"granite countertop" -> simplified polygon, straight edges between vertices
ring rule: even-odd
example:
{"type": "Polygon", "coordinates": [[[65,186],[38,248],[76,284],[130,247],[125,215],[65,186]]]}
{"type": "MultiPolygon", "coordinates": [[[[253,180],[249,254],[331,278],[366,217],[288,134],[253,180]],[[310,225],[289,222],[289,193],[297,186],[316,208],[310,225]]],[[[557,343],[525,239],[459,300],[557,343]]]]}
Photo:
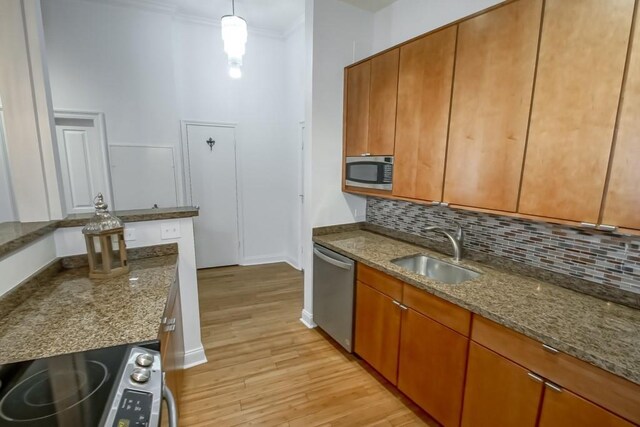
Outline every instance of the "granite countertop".
{"type": "Polygon", "coordinates": [[[636,383],[640,385],[640,311],[531,278],[507,272],[476,262],[463,259],[459,264],[483,274],[476,279],[456,285],[447,285],[408,271],[391,263],[391,259],[418,254],[426,254],[432,257],[450,261],[447,256],[419,246],[364,230],[354,230],[313,236],[315,242],[364,264],[380,270],[405,282],[458,305],[482,316],[636,383]]]}
{"type": "Polygon", "coordinates": [[[175,279],[177,264],[177,255],[168,255],[130,261],[130,271],[128,275],[102,280],[89,280],[87,267],[57,270],[50,274],[44,274],[0,297],[0,364],[8,363],[123,344],[157,339],[162,315],[164,311],[169,290],[175,279]]]}
{"type": "MultiPolygon", "coordinates": [[[[199,208],[188,206],[183,207],[159,208],[114,211],[113,214],[125,222],[132,222],[147,221],[169,219],[193,217],[199,215],[199,208]]],[[[64,219],[58,222],[57,227],[69,227],[84,226],[95,213],[83,213],[81,214],[73,214],[69,215],[64,219]]]]}
{"type": "MultiPolygon", "coordinates": [[[[61,220],[57,220],[41,222],[30,222],[26,223],[16,222],[10,222],[0,223],[0,258],[28,244],[60,227],[73,227],[84,226],[95,213],[85,213],[83,214],[72,214],[61,220]]],[[[115,211],[113,213],[125,222],[134,222],[160,220],[193,217],[199,215],[199,208],[188,206],[186,207],[162,208],[130,210],[115,211]]]]}
{"type": "Polygon", "coordinates": [[[0,258],[9,253],[19,248],[28,244],[42,236],[54,230],[57,226],[57,221],[47,221],[43,222],[32,222],[28,223],[14,222],[8,222],[0,223],[0,258]]]}

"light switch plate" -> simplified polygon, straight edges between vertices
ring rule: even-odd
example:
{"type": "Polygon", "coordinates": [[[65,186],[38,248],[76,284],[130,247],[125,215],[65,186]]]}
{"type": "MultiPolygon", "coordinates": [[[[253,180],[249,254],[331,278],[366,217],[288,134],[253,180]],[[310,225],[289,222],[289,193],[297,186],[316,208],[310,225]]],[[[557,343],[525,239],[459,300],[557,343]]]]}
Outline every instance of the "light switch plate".
{"type": "Polygon", "coordinates": [[[161,223],[161,240],[172,239],[176,239],[181,237],[180,232],[180,227],[178,222],[172,222],[168,223],[161,223]]]}
{"type": "Polygon", "coordinates": [[[136,232],[135,228],[133,228],[125,227],[124,233],[124,237],[125,241],[135,241],[136,239],[136,232]]]}

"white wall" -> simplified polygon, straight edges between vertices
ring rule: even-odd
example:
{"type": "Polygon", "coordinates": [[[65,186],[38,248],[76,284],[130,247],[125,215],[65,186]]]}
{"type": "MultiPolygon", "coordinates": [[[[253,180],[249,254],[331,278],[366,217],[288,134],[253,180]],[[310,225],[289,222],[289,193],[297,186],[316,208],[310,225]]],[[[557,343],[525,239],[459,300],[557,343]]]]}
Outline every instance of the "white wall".
{"type": "Polygon", "coordinates": [[[56,169],[56,155],[53,144],[55,137],[51,124],[52,114],[46,60],[44,53],[40,2],[36,0],[4,0],[0,4],[0,95],[2,99],[8,163],[13,188],[15,207],[20,220],[25,222],[62,218],[62,209],[59,174],[56,169]]]}
{"type": "Polygon", "coordinates": [[[377,52],[383,50],[441,26],[477,12],[498,3],[503,0],[458,0],[454,1],[432,0],[398,0],[374,14],[372,51],[377,52]]]}
{"type": "MultiPolygon", "coordinates": [[[[107,138],[110,145],[150,145],[175,147],[177,154],[180,135],[175,91],[172,48],[172,18],[168,15],[135,8],[112,6],[100,3],[74,0],[42,1],[44,25],[53,101],[55,110],[89,111],[105,113],[107,138]]],[[[182,188],[179,155],[176,160],[178,188],[182,188]]],[[[139,206],[116,206],[120,209],[134,208],[139,206]]],[[[130,182],[135,182],[135,175],[131,175],[130,182]]],[[[113,188],[116,193],[124,189],[113,188]]]]}
{"type": "Polygon", "coordinates": [[[1,296],[34,275],[39,271],[53,262],[56,258],[56,253],[53,233],[50,233],[3,257],[0,257],[0,289],[0,296],[1,296]]]}
{"type": "MultiPolygon", "coordinates": [[[[219,26],[172,16],[166,13],[133,7],[80,0],[49,0],[43,3],[44,24],[50,65],[54,108],[105,112],[108,141],[110,145],[131,144],[171,146],[175,148],[179,198],[184,203],[180,133],[180,120],[237,123],[237,139],[242,219],[244,235],[242,264],[287,260],[297,264],[291,226],[297,213],[295,209],[297,159],[295,138],[287,132],[293,119],[288,110],[289,97],[283,95],[287,89],[285,39],[254,32],[250,25],[242,79],[234,80],[229,77],[219,26]]],[[[137,170],[119,181],[135,186],[137,170]]],[[[115,198],[121,189],[114,187],[115,198]]],[[[131,206],[115,206],[124,210],[131,206]]]]}
{"type": "Polygon", "coordinates": [[[4,141],[4,137],[3,118],[1,104],[1,98],[0,100],[0,223],[4,222],[17,220],[13,199],[13,194],[6,149],[4,141]]]}
{"type": "Polygon", "coordinates": [[[373,14],[336,0],[308,0],[306,20],[307,30],[307,45],[313,57],[307,59],[308,69],[306,119],[309,152],[306,159],[305,178],[306,193],[303,240],[305,253],[305,290],[302,320],[312,325],[312,255],[311,232],[313,227],[354,222],[365,218],[366,198],[341,193],[342,175],[343,83],[343,67],[369,55],[373,33],[373,14]]]}

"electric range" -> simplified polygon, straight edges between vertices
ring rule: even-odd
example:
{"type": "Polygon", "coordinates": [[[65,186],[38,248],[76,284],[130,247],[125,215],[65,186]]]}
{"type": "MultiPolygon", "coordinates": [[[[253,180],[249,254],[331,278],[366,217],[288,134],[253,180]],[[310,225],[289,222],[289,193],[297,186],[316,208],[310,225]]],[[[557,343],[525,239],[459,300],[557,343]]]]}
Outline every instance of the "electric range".
{"type": "Polygon", "coordinates": [[[63,426],[154,427],[159,425],[163,395],[169,404],[170,424],[175,425],[175,406],[171,392],[164,388],[159,343],[154,341],[135,345],[124,345],[9,364],[0,365],[0,426],[47,427],[63,426]]]}

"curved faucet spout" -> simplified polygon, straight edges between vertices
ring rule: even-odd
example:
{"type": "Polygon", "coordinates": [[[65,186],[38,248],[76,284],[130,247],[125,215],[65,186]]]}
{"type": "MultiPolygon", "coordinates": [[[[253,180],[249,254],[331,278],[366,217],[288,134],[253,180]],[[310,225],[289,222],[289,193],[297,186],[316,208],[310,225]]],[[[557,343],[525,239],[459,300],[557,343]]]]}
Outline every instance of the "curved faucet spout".
{"type": "Polygon", "coordinates": [[[462,227],[456,223],[456,230],[455,235],[438,226],[431,226],[424,229],[427,231],[436,231],[440,232],[446,236],[450,241],[453,247],[454,253],[453,259],[456,261],[460,261],[462,258],[464,237],[464,233],[462,227]]]}

